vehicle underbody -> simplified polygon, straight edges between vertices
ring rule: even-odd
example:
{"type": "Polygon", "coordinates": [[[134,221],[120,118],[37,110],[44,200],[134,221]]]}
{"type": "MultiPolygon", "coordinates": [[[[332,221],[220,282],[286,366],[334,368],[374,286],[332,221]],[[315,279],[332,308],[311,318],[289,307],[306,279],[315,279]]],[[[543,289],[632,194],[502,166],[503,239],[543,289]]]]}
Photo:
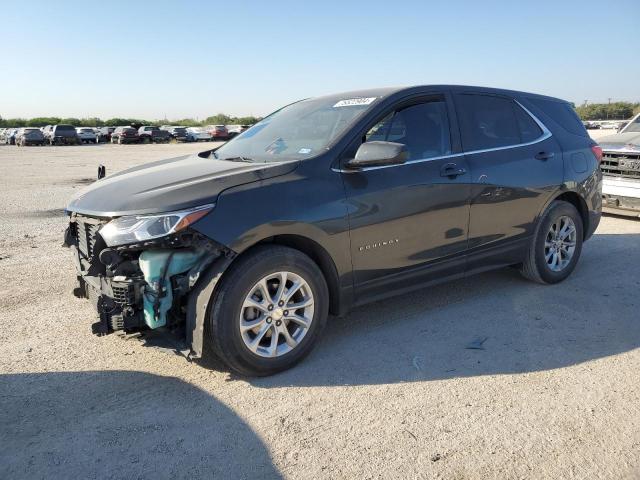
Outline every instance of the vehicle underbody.
{"type": "Polygon", "coordinates": [[[186,337],[185,328],[189,294],[203,272],[217,260],[233,257],[233,253],[227,248],[188,228],[172,235],[139,243],[115,247],[108,247],[97,231],[111,219],[84,216],[72,212],[69,225],[65,233],[65,245],[72,249],[77,271],[78,284],[74,290],[74,296],[90,299],[99,317],[92,327],[93,334],[104,335],[117,331],[131,333],[149,329],[165,328],[186,337]]]}

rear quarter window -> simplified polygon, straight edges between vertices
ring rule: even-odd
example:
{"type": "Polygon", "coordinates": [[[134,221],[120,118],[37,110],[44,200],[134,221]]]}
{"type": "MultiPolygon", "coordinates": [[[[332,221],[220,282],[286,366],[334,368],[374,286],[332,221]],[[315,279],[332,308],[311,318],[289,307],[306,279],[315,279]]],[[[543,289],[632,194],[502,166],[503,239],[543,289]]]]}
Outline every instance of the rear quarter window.
{"type": "Polygon", "coordinates": [[[556,101],[537,98],[528,98],[529,101],[539,108],[563,129],[572,134],[589,137],[588,133],[572,106],[568,103],[560,101],[556,101]]]}

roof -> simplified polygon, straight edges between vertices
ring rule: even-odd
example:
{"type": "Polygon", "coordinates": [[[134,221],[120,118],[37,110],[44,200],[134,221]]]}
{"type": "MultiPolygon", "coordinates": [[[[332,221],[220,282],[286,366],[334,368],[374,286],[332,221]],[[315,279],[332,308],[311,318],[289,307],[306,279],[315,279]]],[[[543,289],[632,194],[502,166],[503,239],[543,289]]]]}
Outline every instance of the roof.
{"type": "Polygon", "coordinates": [[[427,84],[424,85],[376,88],[343,92],[316,97],[314,98],[331,100],[332,99],[338,100],[348,98],[357,98],[378,97],[382,98],[401,93],[411,94],[426,90],[447,90],[457,92],[462,92],[470,90],[477,91],[481,91],[486,93],[499,94],[511,96],[523,96],[540,98],[549,100],[567,102],[558,98],[527,92],[512,90],[487,87],[466,85],[449,85],[437,84],[431,85],[427,84]]]}

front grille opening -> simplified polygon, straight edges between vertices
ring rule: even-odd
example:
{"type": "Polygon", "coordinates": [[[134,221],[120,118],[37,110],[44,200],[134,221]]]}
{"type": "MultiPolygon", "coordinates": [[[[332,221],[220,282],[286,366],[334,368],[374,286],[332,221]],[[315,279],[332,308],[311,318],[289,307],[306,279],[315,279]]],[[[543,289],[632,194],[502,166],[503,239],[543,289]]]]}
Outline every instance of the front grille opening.
{"type": "Polygon", "coordinates": [[[94,255],[96,243],[98,239],[98,230],[107,222],[101,220],[85,217],[78,216],[76,219],[76,226],[75,233],[77,238],[78,248],[81,253],[84,257],[89,259],[94,255]]]}
{"type": "Polygon", "coordinates": [[[614,176],[618,177],[640,179],[640,153],[636,154],[630,153],[613,153],[605,152],[601,164],[601,170],[604,175],[614,176]]]}

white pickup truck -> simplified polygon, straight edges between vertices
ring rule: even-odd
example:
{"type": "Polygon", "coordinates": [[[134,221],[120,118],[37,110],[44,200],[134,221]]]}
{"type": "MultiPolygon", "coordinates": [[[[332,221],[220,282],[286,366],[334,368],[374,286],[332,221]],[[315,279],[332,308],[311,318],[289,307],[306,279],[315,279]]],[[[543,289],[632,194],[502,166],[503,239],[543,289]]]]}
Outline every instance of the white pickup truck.
{"type": "Polygon", "coordinates": [[[599,143],[603,150],[603,158],[601,164],[601,168],[603,175],[603,211],[613,213],[640,217],[640,114],[638,114],[621,130],[616,134],[600,138],[599,143]]]}

